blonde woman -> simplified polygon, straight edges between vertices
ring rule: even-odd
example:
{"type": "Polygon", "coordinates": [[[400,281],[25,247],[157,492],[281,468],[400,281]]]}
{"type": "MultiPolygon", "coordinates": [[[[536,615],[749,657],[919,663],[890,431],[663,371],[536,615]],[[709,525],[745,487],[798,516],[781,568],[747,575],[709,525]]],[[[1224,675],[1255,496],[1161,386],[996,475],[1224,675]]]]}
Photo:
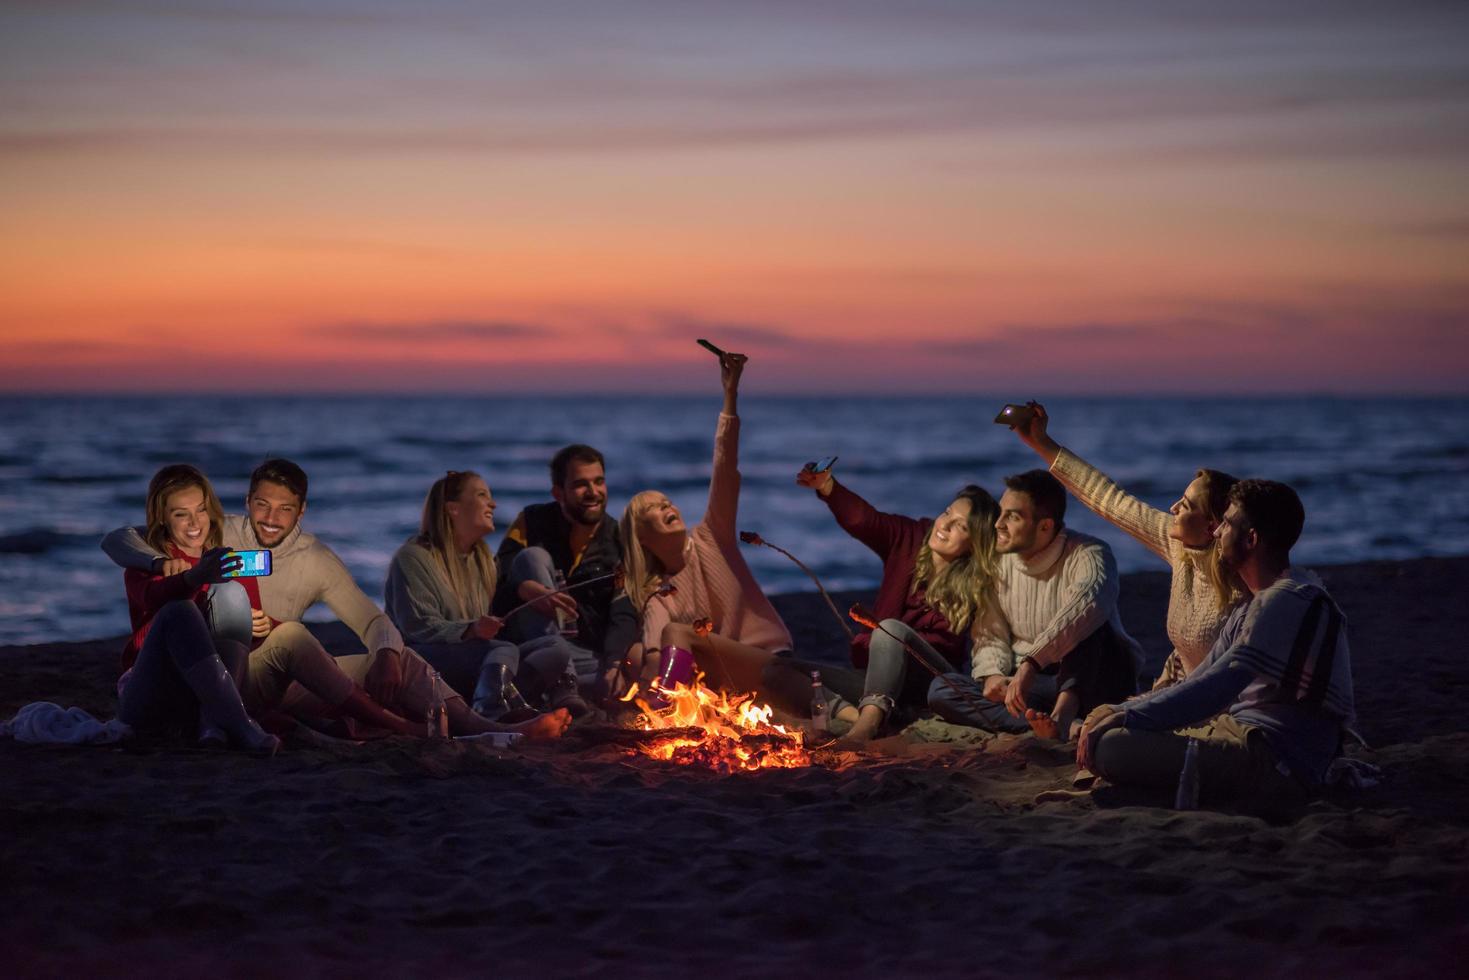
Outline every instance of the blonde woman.
{"type": "Polygon", "coordinates": [[[995,525],[1000,509],[991,495],[977,485],[965,486],[937,519],[918,519],[881,512],[835,479],[829,471],[802,470],[795,482],[815,490],[843,529],[874,551],[883,562],[883,576],[872,608],[883,630],[858,634],[851,644],[851,658],[858,670],[843,670],[807,661],[781,660],[766,670],[766,682],[773,695],[793,711],[810,697],[809,670],[820,669],[825,687],[838,698],[829,704],[835,731],[850,726],[844,737],[854,743],[875,737],[899,710],[925,707],[932,674],[912,661],[902,641],[914,647],[937,671],[966,671],[969,660],[965,635],[994,611],[998,560],[995,550],[995,525]]]}
{"type": "Polygon", "coordinates": [[[1031,401],[1032,416],[1011,429],[1049,464],[1051,473],[1084,505],[1141,543],[1168,563],[1173,571],[1166,630],[1173,647],[1153,688],[1172,686],[1190,674],[1205,659],[1230,610],[1244,596],[1237,580],[1220,565],[1214,534],[1228,505],[1228,492],[1238,482],[1235,477],[1213,470],[1200,468],[1179,499],[1166,511],[1159,510],[1126,493],[1110,478],[1056,442],[1048,433],[1048,415],[1043,405],[1031,401]]]}
{"type": "Polygon", "coordinates": [[[737,413],[738,384],[747,358],[741,354],[720,354],[724,401],[716,432],[712,475],[705,517],[690,530],[676,507],[662,492],[647,490],[632,497],[620,521],[627,595],[633,609],[642,613],[639,639],[629,648],[624,664],[625,680],[647,682],[658,668],[659,658],[680,649],[691,652],[712,686],[738,691],[755,690],[762,670],[775,654],[793,647],[788,630],[756,582],[740,552],[736,522],[740,482],[738,467],[739,419],[737,413]],[[712,634],[697,636],[691,624],[707,616],[714,624],[712,634]],[[664,582],[673,584],[673,594],[656,594],[664,582]]]}
{"type": "Polygon", "coordinates": [[[401,546],[391,561],[385,587],[385,610],[406,639],[455,691],[472,700],[473,711],[492,720],[517,721],[516,706],[505,699],[511,685],[532,706],[545,702],[579,716],[588,709],[577,695],[574,675],[569,674],[570,652],[558,637],[540,637],[521,646],[497,638],[505,622],[489,613],[498,578],[496,561],[483,539],[494,530],[495,501],[483,477],[468,471],[450,471],[431,486],[425,500],[419,533],[401,546]]]}

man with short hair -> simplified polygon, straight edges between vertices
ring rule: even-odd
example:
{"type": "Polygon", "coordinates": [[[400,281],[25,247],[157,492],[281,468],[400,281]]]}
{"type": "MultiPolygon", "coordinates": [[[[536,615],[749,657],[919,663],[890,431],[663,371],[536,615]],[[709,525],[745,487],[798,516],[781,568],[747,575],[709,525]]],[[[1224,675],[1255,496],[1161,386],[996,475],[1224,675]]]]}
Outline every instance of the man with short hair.
{"type": "Polygon", "coordinates": [[[996,549],[1000,556],[995,607],[985,611],[975,630],[970,677],[955,673],[934,681],[929,690],[929,706],[946,721],[1012,734],[1029,730],[1048,738],[1070,739],[1077,715],[1103,703],[1133,694],[1142,650],[1123,628],[1117,606],[1120,584],[1115,559],[1105,542],[1064,527],[1066,496],[1063,486],[1048,471],[1038,469],[1007,477],[996,526],[996,549]]]}
{"type": "Polygon", "coordinates": [[[1230,614],[1207,658],[1184,681],[1125,703],[1102,705],[1087,718],[1078,742],[1078,763],[1113,783],[1173,790],[1178,784],[1189,741],[1196,739],[1198,784],[1204,803],[1236,801],[1274,806],[1299,802],[1326,782],[1329,767],[1339,754],[1343,732],[1355,719],[1353,687],[1345,618],[1314,573],[1291,566],[1289,553],[1304,527],[1304,508],[1293,489],[1279,481],[1241,480],[1229,493],[1229,506],[1215,532],[1220,562],[1243,582],[1252,597],[1230,614]]]}
{"type": "Polygon", "coordinates": [[[610,576],[622,561],[618,525],[606,515],[607,494],[604,455],[585,444],[571,444],[556,452],[550,463],[552,501],[528,506],[516,517],[496,553],[503,574],[492,608],[501,617],[526,602],[530,603],[509,621],[510,636],[518,642],[563,643],[569,650],[580,685],[589,690],[595,683],[608,628],[610,608],[616,588],[610,576]],[[558,573],[569,591],[556,594],[558,573]]]}
{"type": "MultiPolygon", "coordinates": [[[[363,641],[367,654],[336,657],[337,666],[381,705],[417,719],[425,717],[436,695],[444,699],[452,730],[468,734],[504,728],[479,717],[441,680],[436,688],[431,670],[416,654],[404,647],[402,636],[387,616],[359,588],[339,556],[299,525],[306,509],[308,482],[303,468],[288,460],[276,458],[264,461],[252,473],[246,497],[247,516],[225,515],[222,529],[224,545],[234,550],[269,549],[272,553],[272,574],[257,579],[263,610],[252,610],[257,646],[251,653],[242,692],[248,705],[266,709],[279,708],[293,713],[320,714],[321,704],[299,685],[292,686],[289,665],[298,647],[320,647],[320,643],[300,622],[306,610],[321,601],[363,641]]],[[[120,566],[173,574],[172,562],[150,547],[135,528],[123,527],[106,535],[101,548],[120,566]]]]}

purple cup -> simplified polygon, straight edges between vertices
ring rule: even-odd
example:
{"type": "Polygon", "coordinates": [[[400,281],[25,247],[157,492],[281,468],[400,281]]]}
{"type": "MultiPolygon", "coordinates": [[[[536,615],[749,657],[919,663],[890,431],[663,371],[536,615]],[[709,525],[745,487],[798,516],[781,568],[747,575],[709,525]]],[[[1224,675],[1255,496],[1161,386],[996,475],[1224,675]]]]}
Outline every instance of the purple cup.
{"type": "Polygon", "coordinates": [[[659,673],[654,685],[647,692],[646,701],[651,709],[660,710],[669,707],[671,703],[663,692],[673,690],[679,683],[688,686],[692,684],[695,674],[695,661],[693,653],[687,649],[669,645],[662,648],[660,652],[659,673]]]}

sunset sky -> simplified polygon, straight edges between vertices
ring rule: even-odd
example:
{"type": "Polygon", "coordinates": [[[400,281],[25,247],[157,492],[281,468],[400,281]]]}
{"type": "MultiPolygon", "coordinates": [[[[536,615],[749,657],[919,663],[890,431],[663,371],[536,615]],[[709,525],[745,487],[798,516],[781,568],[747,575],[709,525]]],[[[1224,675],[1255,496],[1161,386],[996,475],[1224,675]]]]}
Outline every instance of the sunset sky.
{"type": "Polygon", "coordinates": [[[709,363],[695,336],[751,353],[750,387],[775,391],[1296,392],[1469,393],[1469,5],[1461,3],[881,2],[611,2],[564,3],[5,0],[0,6],[0,386],[9,391],[200,391],[223,377],[262,391],[707,390],[709,363]]]}

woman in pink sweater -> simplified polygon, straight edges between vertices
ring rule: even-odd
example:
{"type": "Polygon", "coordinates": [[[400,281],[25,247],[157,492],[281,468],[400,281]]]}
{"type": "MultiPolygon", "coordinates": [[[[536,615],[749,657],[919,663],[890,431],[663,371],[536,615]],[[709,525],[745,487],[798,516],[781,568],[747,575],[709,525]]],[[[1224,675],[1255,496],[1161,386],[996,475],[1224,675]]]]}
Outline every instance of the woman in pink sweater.
{"type": "Polygon", "coordinates": [[[689,651],[714,688],[751,692],[759,685],[761,671],[776,653],[793,648],[789,631],[753,577],[740,552],[736,520],[740,483],[738,468],[739,419],[736,412],[738,385],[747,357],[729,352],[720,357],[724,402],[716,430],[713,468],[708,503],[703,519],[690,530],[676,507],[663,492],[648,490],[633,496],[620,520],[628,599],[641,618],[641,636],[629,650],[623,669],[625,680],[647,683],[659,668],[659,652],[666,660],[678,650],[689,651]],[[700,636],[693,624],[705,617],[713,622],[709,634],[700,636]],[[664,584],[673,586],[671,594],[659,594],[664,584]]]}

